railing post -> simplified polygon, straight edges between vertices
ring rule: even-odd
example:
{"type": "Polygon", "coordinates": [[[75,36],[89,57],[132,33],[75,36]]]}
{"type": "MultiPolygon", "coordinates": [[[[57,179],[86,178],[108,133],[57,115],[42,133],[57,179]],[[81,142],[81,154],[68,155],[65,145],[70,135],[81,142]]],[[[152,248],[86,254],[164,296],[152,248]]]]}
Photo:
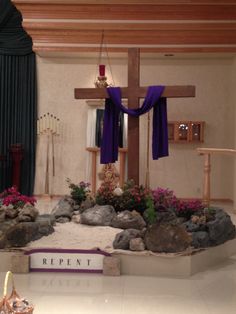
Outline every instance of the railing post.
{"type": "Polygon", "coordinates": [[[210,176],[211,168],[210,157],[210,153],[206,154],[204,154],[205,158],[204,163],[204,183],[203,198],[203,202],[208,208],[210,205],[210,176]]]}

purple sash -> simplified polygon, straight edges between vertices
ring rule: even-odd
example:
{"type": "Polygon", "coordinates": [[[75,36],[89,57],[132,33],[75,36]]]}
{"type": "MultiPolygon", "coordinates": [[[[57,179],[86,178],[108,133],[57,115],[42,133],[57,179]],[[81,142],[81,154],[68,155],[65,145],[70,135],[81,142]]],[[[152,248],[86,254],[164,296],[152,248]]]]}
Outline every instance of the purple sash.
{"type": "Polygon", "coordinates": [[[129,109],[123,106],[121,102],[121,89],[117,87],[111,87],[107,89],[110,98],[106,99],[105,108],[104,120],[103,135],[101,147],[101,164],[113,163],[118,160],[118,124],[120,111],[124,112],[134,117],[138,117],[147,112],[153,107],[154,108],[153,115],[153,124],[152,147],[152,155],[155,160],[162,157],[168,156],[168,139],[167,116],[166,98],[161,98],[161,94],[163,93],[165,86],[150,86],[148,89],[147,94],[142,106],[136,109],[129,109]]]}

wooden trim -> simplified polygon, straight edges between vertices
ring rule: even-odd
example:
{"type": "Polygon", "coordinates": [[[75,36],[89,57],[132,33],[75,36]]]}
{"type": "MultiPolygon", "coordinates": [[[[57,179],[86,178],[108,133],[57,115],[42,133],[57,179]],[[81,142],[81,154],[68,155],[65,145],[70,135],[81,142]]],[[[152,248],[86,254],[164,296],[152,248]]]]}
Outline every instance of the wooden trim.
{"type": "MultiPolygon", "coordinates": [[[[235,0],[71,0],[66,0],[67,4],[98,4],[98,1],[99,1],[99,4],[144,4],[155,4],[162,5],[160,4],[177,5],[182,5],[186,4],[191,5],[196,5],[200,4],[209,5],[224,4],[222,5],[231,4],[235,4],[235,0]]],[[[65,0],[14,0],[12,1],[16,4],[29,4],[33,5],[38,4],[64,4],[65,0]]]]}
{"type": "Polygon", "coordinates": [[[38,20],[31,21],[25,20],[23,25],[26,31],[41,30],[51,31],[58,30],[62,31],[69,30],[81,31],[82,30],[101,30],[108,31],[106,30],[131,31],[129,30],[136,31],[180,31],[229,31],[236,30],[236,22],[224,23],[193,23],[195,22],[187,23],[129,23],[117,21],[117,22],[106,23],[102,22],[101,23],[90,21],[92,22],[82,22],[81,20],[77,22],[70,22],[66,21],[62,22],[57,22],[54,20],[49,22],[47,21],[36,21],[38,20]]]}
{"type": "MultiPolygon", "coordinates": [[[[230,55],[236,53],[236,47],[187,47],[189,46],[183,47],[173,47],[173,48],[162,46],[164,47],[160,47],[140,48],[141,53],[149,53],[172,54],[189,53],[193,54],[198,53],[205,53],[215,55],[219,53],[224,53],[230,55]]],[[[42,56],[49,55],[47,56],[54,55],[63,56],[63,53],[69,53],[74,54],[87,52],[90,53],[99,52],[99,47],[87,47],[59,46],[55,45],[53,46],[35,43],[34,46],[34,51],[40,55],[41,53],[42,56]]],[[[119,53],[119,52],[123,53],[127,53],[128,49],[127,47],[123,47],[113,48],[108,47],[108,52],[112,53],[114,52],[119,53]]]]}
{"type": "Polygon", "coordinates": [[[147,5],[141,4],[72,4],[65,3],[63,4],[41,3],[23,3],[17,2],[16,5],[18,9],[22,12],[24,18],[42,19],[103,19],[107,20],[111,19],[126,20],[236,20],[236,4],[193,4],[186,4],[182,5],[176,4],[151,4],[147,5]]]}
{"type": "Polygon", "coordinates": [[[201,155],[206,154],[220,154],[231,155],[236,156],[236,150],[234,149],[228,149],[212,148],[197,148],[197,152],[201,155]]]}

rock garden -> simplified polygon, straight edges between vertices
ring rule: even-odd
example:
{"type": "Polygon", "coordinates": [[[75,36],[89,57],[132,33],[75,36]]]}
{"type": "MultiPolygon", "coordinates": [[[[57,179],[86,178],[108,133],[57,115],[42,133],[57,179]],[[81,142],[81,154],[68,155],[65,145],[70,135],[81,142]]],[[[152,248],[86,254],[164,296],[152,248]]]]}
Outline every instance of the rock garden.
{"type": "Polygon", "coordinates": [[[121,250],[142,251],[147,250],[160,253],[177,253],[219,245],[235,237],[235,228],[229,215],[221,208],[206,207],[198,200],[186,201],[178,199],[171,190],[159,188],[152,190],[139,186],[134,185],[133,182],[127,182],[123,188],[114,188],[110,185],[103,183],[94,197],[90,194],[89,184],[82,182],[75,184],[68,180],[70,195],[61,199],[49,215],[40,215],[35,207],[36,203],[35,198],[23,196],[13,188],[6,190],[0,196],[0,248],[27,246],[27,243],[48,235],[55,231],[53,225],[65,223],[83,224],[91,226],[108,226],[123,230],[115,235],[112,248],[121,250]]]}

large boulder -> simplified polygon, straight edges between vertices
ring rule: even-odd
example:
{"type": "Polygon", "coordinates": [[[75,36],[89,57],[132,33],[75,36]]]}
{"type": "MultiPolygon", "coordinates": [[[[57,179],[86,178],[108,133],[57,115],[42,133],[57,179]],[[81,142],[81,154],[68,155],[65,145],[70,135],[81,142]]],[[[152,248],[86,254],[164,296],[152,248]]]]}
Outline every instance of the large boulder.
{"type": "Polygon", "coordinates": [[[218,245],[223,243],[226,241],[235,237],[235,227],[232,222],[230,216],[224,211],[222,209],[216,208],[215,211],[214,220],[210,221],[206,224],[208,231],[210,241],[211,245],[218,245]]]}
{"type": "Polygon", "coordinates": [[[185,229],[185,228],[179,225],[174,225],[166,223],[164,224],[156,224],[149,226],[145,234],[144,241],[147,249],[154,252],[164,252],[169,253],[180,252],[185,250],[191,245],[192,239],[185,229]]]}
{"type": "Polygon", "coordinates": [[[126,229],[137,229],[142,230],[146,225],[145,221],[144,220],[140,214],[138,212],[134,211],[131,212],[127,210],[126,210],[117,214],[113,219],[111,223],[111,226],[115,228],[126,229]]]}
{"type": "Polygon", "coordinates": [[[96,226],[110,226],[113,219],[116,214],[115,210],[114,209],[111,205],[102,205],[104,206],[95,205],[95,206],[86,210],[82,213],[81,214],[80,219],[80,223],[83,224],[91,225],[96,226]]]}
{"type": "Polygon", "coordinates": [[[58,202],[58,203],[53,209],[51,213],[55,218],[58,223],[59,217],[65,217],[69,219],[66,221],[70,221],[72,217],[74,209],[73,206],[73,201],[72,199],[68,197],[65,197],[58,202]]]}
{"type": "Polygon", "coordinates": [[[129,249],[132,251],[144,251],[145,249],[145,245],[142,238],[134,238],[130,240],[129,245],[129,249]]]}
{"type": "Polygon", "coordinates": [[[38,232],[39,230],[39,235],[40,237],[49,235],[50,234],[54,232],[54,228],[53,227],[54,221],[51,217],[51,215],[48,215],[44,214],[46,215],[41,215],[37,217],[36,222],[37,223],[39,227],[38,232]]]}
{"type": "Polygon", "coordinates": [[[114,240],[113,243],[113,248],[115,249],[119,249],[128,250],[130,247],[130,240],[136,238],[140,238],[141,236],[141,231],[136,229],[127,229],[121,232],[116,235],[114,240]]]}
{"type": "Polygon", "coordinates": [[[29,242],[33,240],[35,240],[39,238],[39,227],[38,223],[34,222],[22,222],[8,229],[6,233],[6,237],[8,244],[8,246],[13,247],[20,247],[24,246],[29,242]]]}

